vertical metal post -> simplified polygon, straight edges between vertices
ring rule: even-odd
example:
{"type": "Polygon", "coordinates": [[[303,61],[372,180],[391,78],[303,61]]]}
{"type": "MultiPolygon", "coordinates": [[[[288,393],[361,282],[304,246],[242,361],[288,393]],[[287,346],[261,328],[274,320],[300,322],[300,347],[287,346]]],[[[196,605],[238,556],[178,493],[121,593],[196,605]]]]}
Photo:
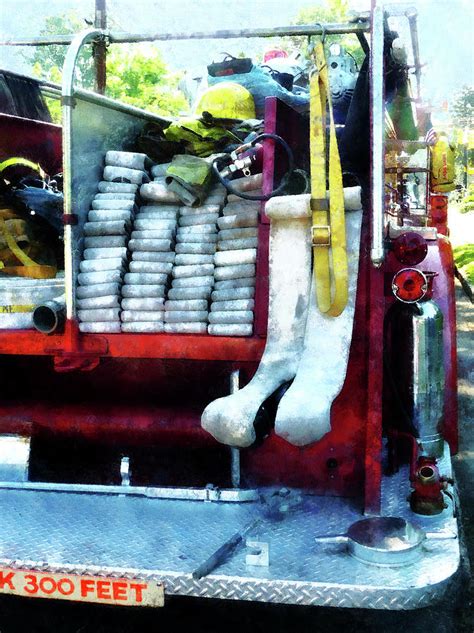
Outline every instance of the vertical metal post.
{"type": "MultiPolygon", "coordinates": [[[[372,267],[369,271],[369,309],[368,408],[366,436],[365,481],[365,515],[380,515],[381,493],[381,459],[382,439],[381,420],[382,398],[382,378],[383,368],[380,342],[383,331],[383,315],[384,311],[383,292],[383,272],[372,267]]],[[[379,268],[384,260],[384,184],[385,176],[384,153],[384,67],[383,60],[384,38],[384,12],[380,1],[372,0],[371,23],[370,75],[371,151],[371,261],[374,267],[379,268]]]]}
{"type": "MultiPolygon", "coordinates": [[[[239,488],[241,483],[240,458],[240,449],[231,446],[231,477],[232,487],[239,488]]],[[[230,376],[230,393],[232,394],[236,393],[239,389],[240,385],[240,374],[239,370],[233,370],[230,376]]]]}
{"type": "MultiPolygon", "coordinates": [[[[106,60],[107,50],[105,41],[101,39],[93,45],[93,54],[95,73],[95,91],[100,94],[105,94],[106,84],[106,60]]],[[[105,30],[107,26],[106,0],[95,0],[95,19],[94,26],[96,29],[105,30]]]]}
{"type": "Polygon", "coordinates": [[[72,177],[71,173],[72,153],[72,116],[75,74],[77,58],[84,45],[102,34],[101,31],[91,29],[76,36],[68,49],[63,67],[62,88],[62,138],[63,170],[64,178],[63,182],[64,202],[64,249],[66,318],[69,322],[75,315],[75,297],[73,240],[73,226],[74,202],[72,198],[72,177]]]}
{"type": "Polygon", "coordinates": [[[419,47],[419,43],[417,23],[417,13],[416,9],[412,9],[407,12],[407,18],[409,22],[415,68],[415,73],[417,88],[417,102],[421,101],[421,65],[419,47]]]}
{"type": "Polygon", "coordinates": [[[372,0],[372,17],[370,63],[370,100],[371,122],[371,202],[372,210],[371,243],[371,261],[374,266],[380,267],[384,259],[384,182],[385,176],[384,153],[384,114],[385,110],[384,97],[384,14],[382,4],[376,0],[372,0]]]}

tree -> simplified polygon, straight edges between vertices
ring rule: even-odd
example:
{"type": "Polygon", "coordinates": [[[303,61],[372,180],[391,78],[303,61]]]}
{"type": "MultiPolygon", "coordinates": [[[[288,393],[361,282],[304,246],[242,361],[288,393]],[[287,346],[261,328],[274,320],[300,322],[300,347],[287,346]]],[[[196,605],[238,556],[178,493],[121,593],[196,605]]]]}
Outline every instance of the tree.
{"type": "Polygon", "coordinates": [[[175,115],[189,108],[183,94],[178,88],[178,83],[182,76],[180,73],[171,73],[162,58],[160,52],[155,45],[146,43],[147,44],[123,45],[112,45],[107,56],[107,95],[111,97],[151,111],[165,115],[175,115]]]}
{"type": "MultiPolygon", "coordinates": [[[[147,44],[132,44],[110,45],[107,57],[107,96],[129,103],[135,106],[165,115],[175,115],[188,108],[183,94],[178,89],[180,73],[171,73],[163,60],[160,52],[155,45],[147,44]]],[[[60,82],[66,50],[66,46],[37,47],[30,61],[33,67],[33,72],[36,76],[56,83],[60,82]]],[[[87,26],[74,12],[60,16],[48,18],[40,35],[65,34],[78,33],[87,26]]],[[[77,64],[77,85],[87,89],[92,89],[94,85],[94,72],[91,47],[85,47],[79,57],[77,64]]],[[[48,103],[54,121],[60,122],[60,103],[50,98],[48,103]]]]}
{"type": "Polygon", "coordinates": [[[454,97],[450,105],[450,109],[453,121],[456,127],[463,129],[474,129],[474,87],[465,85],[461,89],[454,97]]]}
{"type": "MultiPolygon", "coordinates": [[[[313,24],[320,23],[323,25],[327,23],[340,23],[348,21],[350,8],[349,0],[327,0],[324,4],[305,7],[300,10],[293,21],[294,24],[313,24]]],[[[359,42],[354,34],[347,34],[343,35],[333,35],[327,36],[325,41],[327,46],[333,43],[338,43],[346,49],[355,59],[359,67],[364,59],[364,54],[359,42]]],[[[306,49],[306,43],[304,38],[292,38],[296,49],[306,49]]]]}
{"type": "MultiPolygon", "coordinates": [[[[49,46],[39,46],[34,49],[34,55],[27,60],[32,64],[34,75],[57,83],[61,79],[62,69],[67,49],[65,45],[51,45],[49,46]]],[[[88,24],[75,13],[71,12],[60,16],[51,16],[45,19],[45,27],[40,31],[40,36],[76,34],[88,28],[88,24]]],[[[76,68],[78,84],[87,89],[92,89],[94,85],[94,74],[91,47],[82,50],[77,62],[76,68]]]]}

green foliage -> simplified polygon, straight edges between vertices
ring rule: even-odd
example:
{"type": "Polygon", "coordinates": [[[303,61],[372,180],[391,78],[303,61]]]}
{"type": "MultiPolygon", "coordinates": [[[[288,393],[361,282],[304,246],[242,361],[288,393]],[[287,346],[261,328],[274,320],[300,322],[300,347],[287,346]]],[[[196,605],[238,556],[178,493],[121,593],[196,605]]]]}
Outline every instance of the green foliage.
{"type": "Polygon", "coordinates": [[[462,213],[468,213],[474,211],[474,184],[471,184],[465,192],[463,197],[460,202],[459,207],[459,211],[462,213]]]}
{"type": "Polygon", "coordinates": [[[465,85],[461,89],[454,97],[450,105],[450,111],[454,124],[459,128],[474,128],[474,87],[465,85]]]}
{"type": "Polygon", "coordinates": [[[463,213],[468,213],[474,211],[474,200],[469,200],[469,199],[463,201],[461,206],[460,208],[460,212],[463,213]]]}
{"type": "MultiPolygon", "coordinates": [[[[68,46],[60,45],[39,46],[34,49],[34,55],[28,60],[32,65],[34,74],[43,79],[54,82],[60,82],[63,65],[68,46]]],[[[39,34],[43,36],[60,34],[65,35],[78,33],[90,27],[73,12],[58,16],[51,16],[45,19],[45,26],[39,34]]],[[[94,74],[91,47],[87,47],[81,52],[76,65],[77,84],[84,88],[92,89],[94,85],[94,74]]]]}
{"type": "Polygon", "coordinates": [[[474,284],[474,244],[465,244],[455,248],[453,252],[456,265],[467,278],[471,284],[474,284]]]}
{"type": "Polygon", "coordinates": [[[109,49],[107,60],[107,95],[111,97],[151,111],[165,115],[175,115],[189,108],[184,96],[178,89],[178,83],[181,78],[180,73],[171,73],[162,59],[159,51],[154,44],[139,44],[137,45],[112,45],[109,49]]]}
{"type": "Polygon", "coordinates": [[[55,98],[49,97],[45,97],[45,101],[50,113],[51,117],[53,123],[60,125],[61,123],[62,112],[61,111],[61,104],[60,100],[55,98]]]}
{"type": "MultiPolygon", "coordinates": [[[[293,21],[293,24],[309,24],[322,23],[320,24],[346,22],[349,17],[350,4],[348,0],[328,0],[318,5],[305,7],[300,10],[293,21]]],[[[337,43],[344,47],[355,59],[360,69],[365,56],[363,51],[357,38],[354,34],[348,34],[344,35],[335,35],[327,36],[325,40],[326,50],[333,43],[337,43]]],[[[303,50],[307,49],[306,38],[292,38],[295,48],[303,50]]]]}
{"type": "Polygon", "coordinates": [[[319,22],[323,23],[334,22],[344,22],[347,18],[350,7],[349,4],[349,0],[329,0],[329,1],[302,8],[298,13],[294,23],[297,24],[313,24],[319,22]]]}
{"type": "MultiPolygon", "coordinates": [[[[170,73],[155,44],[145,44],[131,45],[113,45],[108,49],[107,60],[107,96],[141,108],[165,115],[175,115],[188,108],[184,95],[178,89],[180,74],[170,73]]],[[[63,64],[67,48],[63,46],[36,47],[33,57],[29,60],[33,67],[33,75],[60,84],[63,64]]],[[[58,16],[48,18],[41,35],[78,33],[88,26],[73,13],[58,16]]],[[[87,89],[94,89],[94,72],[91,47],[85,47],[78,60],[77,69],[77,85],[87,89]]],[[[60,104],[57,100],[47,99],[54,122],[60,122],[60,104]]]]}
{"type": "Polygon", "coordinates": [[[464,275],[467,279],[471,285],[474,285],[474,261],[470,262],[464,266],[463,271],[464,275]]]}

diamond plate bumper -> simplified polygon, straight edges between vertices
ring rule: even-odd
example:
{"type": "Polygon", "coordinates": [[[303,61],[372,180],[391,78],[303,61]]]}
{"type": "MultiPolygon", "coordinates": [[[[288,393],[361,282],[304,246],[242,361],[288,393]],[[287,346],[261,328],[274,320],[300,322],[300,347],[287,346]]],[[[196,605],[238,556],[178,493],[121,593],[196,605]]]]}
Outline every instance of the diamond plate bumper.
{"type": "MultiPolygon", "coordinates": [[[[128,495],[110,495],[2,489],[0,493],[0,566],[56,572],[140,578],[164,582],[166,594],[292,604],[385,609],[412,609],[429,605],[441,599],[455,584],[460,561],[458,539],[426,541],[420,560],[409,566],[393,568],[371,566],[353,559],[341,545],[315,543],[314,536],[344,533],[350,524],[361,518],[362,509],[358,501],[340,498],[306,496],[280,520],[265,518],[260,502],[231,503],[144,498],[128,495]],[[262,522],[249,536],[250,540],[269,543],[269,567],[246,565],[247,547],[241,547],[209,575],[199,580],[192,579],[192,572],[230,537],[258,516],[263,516],[262,522]]],[[[420,517],[412,513],[406,500],[408,493],[408,478],[406,469],[383,481],[383,514],[406,517],[426,531],[457,530],[452,506],[436,517],[420,517]]],[[[450,460],[447,452],[439,467],[444,474],[450,475],[450,460]]]]}

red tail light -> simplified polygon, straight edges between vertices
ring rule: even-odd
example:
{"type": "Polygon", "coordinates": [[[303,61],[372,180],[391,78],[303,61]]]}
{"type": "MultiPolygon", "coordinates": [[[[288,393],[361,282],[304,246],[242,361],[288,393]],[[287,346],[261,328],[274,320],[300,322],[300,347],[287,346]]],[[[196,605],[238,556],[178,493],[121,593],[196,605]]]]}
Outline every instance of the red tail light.
{"type": "Polygon", "coordinates": [[[428,249],[426,240],[420,235],[414,232],[408,232],[402,234],[394,240],[393,247],[394,254],[398,261],[404,264],[412,266],[418,264],[425,259],[428,249]]]}
{"type": "Polygon", "coordinates": [[[429,289],[429,280],[422,271],[412,268],[405,268],[396,273],[392,281],[392,290],[396,298],[405,303],[413,303],[422,300],[426,295],[429,289]]]}

